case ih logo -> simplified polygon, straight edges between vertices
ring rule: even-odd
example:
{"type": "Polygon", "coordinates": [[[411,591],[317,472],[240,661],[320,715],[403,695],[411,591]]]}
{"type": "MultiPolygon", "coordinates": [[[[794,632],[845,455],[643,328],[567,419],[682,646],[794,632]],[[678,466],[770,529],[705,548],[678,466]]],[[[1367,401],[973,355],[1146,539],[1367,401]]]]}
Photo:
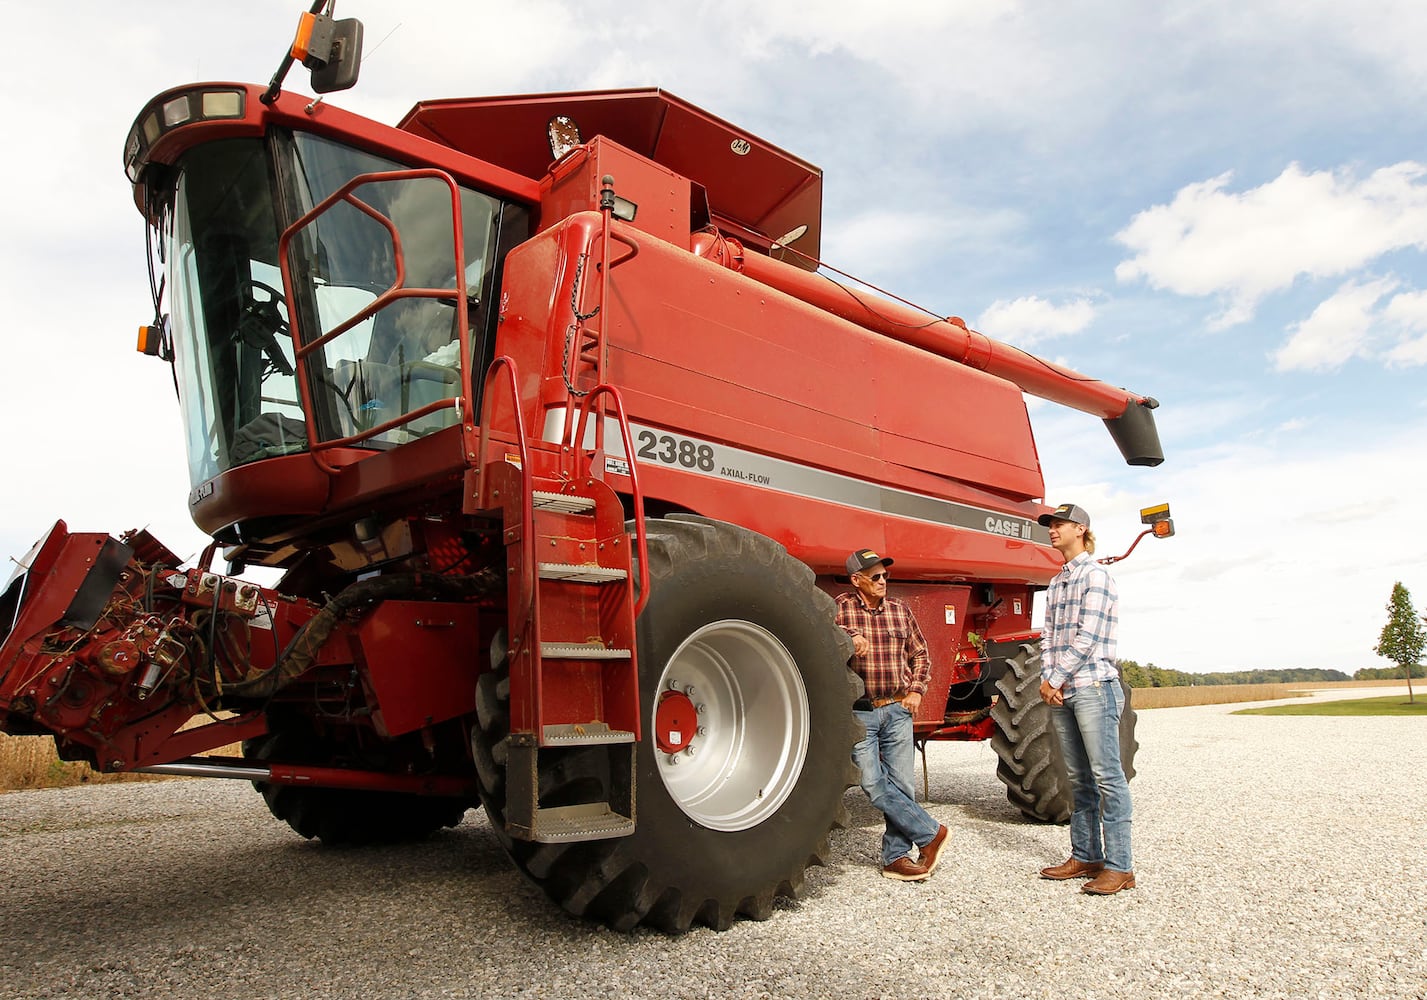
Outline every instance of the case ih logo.
{"type": "Polygon", "coordinates": [[[751,150],[751,143],[744,139],[740,138],[734,140],[730,143],[730,147],[733,152],[740,156],[747,155],[751,150]]]}

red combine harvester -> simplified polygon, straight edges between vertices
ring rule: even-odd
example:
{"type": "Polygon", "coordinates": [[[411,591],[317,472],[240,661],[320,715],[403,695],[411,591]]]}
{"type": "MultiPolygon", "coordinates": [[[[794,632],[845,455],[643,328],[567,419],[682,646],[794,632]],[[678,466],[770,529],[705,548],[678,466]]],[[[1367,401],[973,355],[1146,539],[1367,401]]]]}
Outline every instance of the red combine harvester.
{"type": "Polygon", "coordinates": [[[1031,602],[1060,566],[1037,519],[1045,492],[1023,391],[1101,417],[1131,466],[1162,461],[1150,399],[1079,375],[966,328],[836,282],[818,270],[822,176],[817,168],[658,89],[421,102],[393,129],[280,88],[291,61],[305,62],[320,93],[356,82],[361,25],[318,16],[319,1],[269,87],[211,82],[166,91],[141,110],[126,141],[123,161],[150,235],[156,317],[139,346],[172,364],[186,433],[193,521],[214,540],[192,569],[144,530],[115,538],[54,525],[0,596],[0,730],[53,736],[61,755],[99,768],[251,779],[273,813],[303,836],[353,843],[425,837],[482,805],[515,864],[566,910],[626,929],[642,923],[673,930],[770,916],[776,896],[795,895],[845,814],[857,686],[831,600],[847,551],[865,545],[897,557],[896,594],[914,606],[933,650],[934,677],[916,722],[919,739],[992,740],[1011,801],[1030,817],[1062,821],[1070,809],[1058,752],[1037,694],[1039,655],[1031,602]],[[271,588],[238,577],[249,566],[283,571],[271,588]],[[242,741],[242,758],[198,755],[242,741]]]}

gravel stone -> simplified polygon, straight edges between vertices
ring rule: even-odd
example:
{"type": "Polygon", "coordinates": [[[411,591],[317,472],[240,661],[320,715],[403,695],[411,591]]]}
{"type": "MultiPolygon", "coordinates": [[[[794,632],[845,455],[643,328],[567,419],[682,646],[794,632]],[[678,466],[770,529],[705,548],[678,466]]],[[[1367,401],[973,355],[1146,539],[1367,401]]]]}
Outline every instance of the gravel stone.
{"type": "Polygon", "coordinates": [[[332,851],[302,840],[270,816],[248,783],[212,779],[123,784],[0,794],[0,999],[204,998],[424,998],[859,998],[1427,997],[1427,867],[1423,863],[1427,732],[1421,719],[1235,716],[1236,704],[1140,712],[1135,806],[1136,889],[1100,899],[1035,874],[1068,854],[1067,828],[1024,823],[994,777],[995,757],[987,744],[929,746],[931,812],[952,830],[943,865],[927,884],[898,883],[879,877],[876,864],[881,819],[855,788],[847,793],[854,824],[833,836],[832,864],[810,870],[803,900],[781,902],[771,920],[673,937],[643,929],[627,935],[566,916],[509,865],[481,811],[421,845],[332,851]]]}

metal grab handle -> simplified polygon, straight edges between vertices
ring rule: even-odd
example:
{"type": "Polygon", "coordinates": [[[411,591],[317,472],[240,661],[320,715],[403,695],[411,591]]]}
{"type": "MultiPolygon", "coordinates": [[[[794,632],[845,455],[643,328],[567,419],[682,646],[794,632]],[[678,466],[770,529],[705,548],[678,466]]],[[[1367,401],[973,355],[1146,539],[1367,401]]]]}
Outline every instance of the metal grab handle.
{"type": "Polygon", "coordinates": [[[521,471],[521,491],[523,500],[521,541],[522,557],[521,587],[519,604],[523,620],[519,622],[518,632],[523,632],[529,620],[534,600],[534,570],[535,558],[533,523],[533,477],[525,433],[520,414],[520,407],[518,369],[513,359],[506,355],[501,355],[493,360],[487,371],[483,389],[479,440],[476,456],[478,473],[482,478],[481,491],[485,493],[486,456],[489,439],[491,401],[494,395],[491,391],[491,382],[498,370],[503,370],[507,376],[512,399],[514,427],[521,471]]]}
{"type": "MultiPolygon", "coordinates": [[[[642,490],[639,482],[636,459],[629,424],[621,395],[615,386],[601,382],[582,401],[574,446],[583,450],[586,423],[591,411],[591,403],[601,395],[608,394],[614,402],[629,471],[635,526],[636,550],[638,559],[640,592],[634,611],[634,617],[638,617],[647,603],[649,596],[647,541],[642,490]]],[[[599,426],[602,432],[603,424],[602,417],[599,426]]],[[[597,434],[597,440],[602,439],[602,434],[597,434]]]]}

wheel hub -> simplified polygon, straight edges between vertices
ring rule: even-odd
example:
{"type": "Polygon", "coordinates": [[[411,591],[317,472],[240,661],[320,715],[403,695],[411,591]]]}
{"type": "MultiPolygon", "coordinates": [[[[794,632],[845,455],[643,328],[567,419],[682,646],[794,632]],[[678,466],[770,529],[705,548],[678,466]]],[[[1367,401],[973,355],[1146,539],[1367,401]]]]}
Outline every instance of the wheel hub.
{"type": "Polygon", "coordinates": [[[661,692],[653,711],[659,773],[672,799],[686,815],[707,828],[724,831],[746,830],[773,816],[796,787],[806,758],[811,715],[799,665],[774,633],[752,622],[728,618],[701,627],[684,640],[665,665],[657,686],[661,692]]]}
{"type": "Polygon", "coordinates": [[[695,706],[691,699],[681,691],[666,691],[660,698],[655,721],[656,743],[664,754],[676,754],[690,747],[697,729],[697,714],[695,706]]]}

